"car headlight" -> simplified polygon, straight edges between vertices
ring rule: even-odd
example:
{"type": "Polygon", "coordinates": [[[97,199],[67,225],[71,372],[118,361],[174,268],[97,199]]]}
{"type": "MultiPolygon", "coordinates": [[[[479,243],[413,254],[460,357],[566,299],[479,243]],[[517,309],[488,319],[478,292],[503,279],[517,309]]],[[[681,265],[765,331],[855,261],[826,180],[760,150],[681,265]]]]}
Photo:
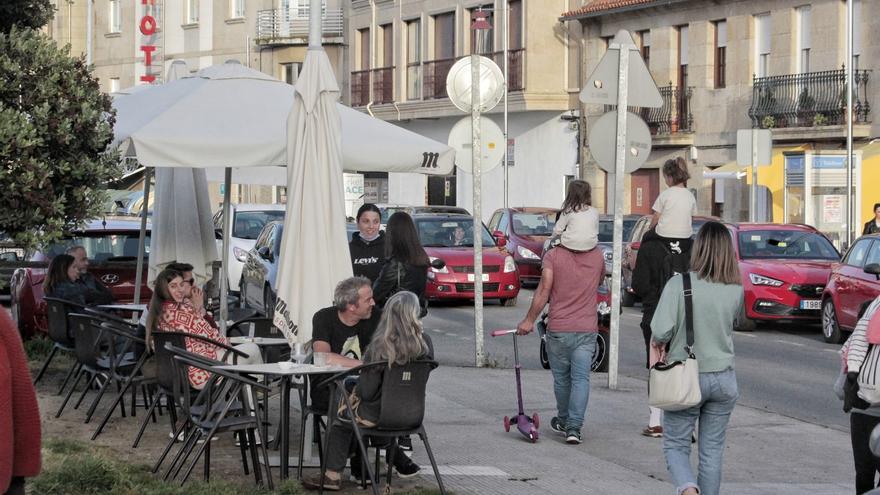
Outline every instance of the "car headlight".
{"type": "MultiPolygon", "coordinates": [[[[508,256],[505,258],[504,269],[504,273],[508,273],[516,271],[516,265],[513,258],[514,257],[508,256]]],[[[530,251],[526,250],[530,253],[532,252],[530,251]]]]}
{"type": "Polygon", "coordinates": [[[612,249],[608,248],[603,248],[603,252],[604,260],[607,263],[612,263],[613,261],[613,253],[612,249]]]}
{"type": "Polygon", "coordinates": [[[540,258],[539,256],[529,249],[522,246],[517,246],[517,254],[521,257],[527,259],[539,260],[540,258]]]}
{"type": "Polygon", "coordinates": [[[785,283],[779,280],[764,276],[752,273],[750,273],[749,276],[750,280],[753,285],[762,285],[766,286],[777,287],[781,286],[785,283]]]}
{"type": "MultiPolygon", "coordinates": [[[[449,273],[448,266],[449,265],[444,265],[443,268],[438,269],[433,267],[433,266],[429,268],[429,273],[433,272],[434,273],[442,273],[444,274],[449,273]]],[[[430,262],[434,262],[435,261],[439,259],[435,257],[434,257],[429,257],[430,262]]]]}
{"type": "Polygon", "coordinates": [[[244,250],[238,247],[233,246],[233,254],[236,259],[241,262],[246,262],[247,260],[247,251],[244,250]]]}

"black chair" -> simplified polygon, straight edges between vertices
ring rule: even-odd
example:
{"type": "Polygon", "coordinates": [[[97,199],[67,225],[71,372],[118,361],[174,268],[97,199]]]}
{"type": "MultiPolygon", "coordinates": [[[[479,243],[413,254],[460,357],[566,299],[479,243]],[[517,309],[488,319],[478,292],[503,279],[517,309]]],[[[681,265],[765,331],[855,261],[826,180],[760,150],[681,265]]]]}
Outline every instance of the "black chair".
{"type": "MultiPolygon", "coordinates": [[[[185,339],[190,338],[216,347],[222,355],[222,359],[226,360],[228,355],[233,356],[233,362],[237,362],[239,356],[246,356],[246,354],[223,343],[205,337],[184,332],[154,332],[152,335],[154,355],[156,362],[156,387],[151,399],[149,408],[137,432],[132,448],[137,448],[154,410],[161,402],[162,398],[165,398],[173,432],[177,427],[177,418],[176,409],[179,405],[175,399],[173,388],[176,380],[174,369],[173,355],[166,350],[166,344],[170,344],[175,347],[185,349],[185,339]]],[[[196,389],[191,389],[191,394],[199,393],[196,389]]],[[[155,473],[158,469],[158,462],[156,468],[155,473]]],[[[176,440],[175,436],[172,441],[176,440]]]]}
{"type": "MultiPolygon", "coordinates": [[[[249,448],[256,484],[263,485],[262,471],[257,450],[256,433],[261,427],[255,410],[248,405],[256,403],[255,391],[267,391],[267,387],[255,381],[237,374],[216,368],[226,363],[204,358],[166,342],[164,348],[172,355],[175,377],[174,394],[187,420],[174,432],[174,436],[184,431],[188,432],[183,444],[175,456],[165,475],[165,480],[177,478],[196,446],[202,440],[188,468],[182,473],[181,486],[185,483],[200,458],[204,457],[204,480],[209,481],[210,467],[211,440],[217,433],[232,432],[238,436],[244,470],[248,474],[246,450],[249,448]],[[191,393],[188,372],[191,367],[208,372],[210,376],[205,386],[194,398],[191,393]]],[[[266,479],[269,489],[273,488],[267,449],[262,442],[260,448],[266,468],[266,479]]],[[[164,460],[173,445],[174,439],[166,447],[158,464],[164,460]]]]}
{"type": "MultiPolygon", "coordinates": [[[[74,339],[69,329],[68,314],[72,311],[81,312],[84,307],[74,302],[52,297],[43,297],[47,305],[47,318],[48,336],[54,342],[53,348],[34,380],[34,385],[40,380],[58,351],[64,352],[75,356],[74,339]]],[[[78,363],[74,362],[68,371],[62,384],[57,393],[61,394],[75,372],[78,363]]]]}
{"type": "MultiPolygon", "coordinates": [[[[317,386],[333,383],[338,404],[344,405],[344,413],[340,416],[331,401],[325,438],[325,450],[328,445],[335,422],[346,422],[352,425],[365,465],[370,476],[372,490],[375,495],[379,493],[377,484],[378,458],[375,470],[369,465],[367,447],[364,437],[390,439],[390,445],[387,449],[389,459],[394,459],[398,446],[398,436],[418,435],[424,444],[432,466],[441,494],[446,493],[423,423],[425,409],[426,385],[431,371],[439,365],[436,361],[420,360],[403,365],[394,365],[389,367],[387,362],[370,363],[339,373],[320,382],[317,386]],[[349,394],[345,392],[344,381],[346,377],[365,371],[376,373],[379,369],[383,372],[380,415],[374,427],[367,428],[350,419],[354,417],[349,394]]],[[[390,488],[392,473],[392,463],[388,462],[386,485],[390,488]]],[[[321,493],[323,493],[325,462],[322,457],[321,468],[321,493]]]]}
{"type": "Polygon", "coordinates": [[[97,317],[79,313],[70,313],[68,317],[72,335],[74,335],[74,347],[77,364],[77,370],[72,385],[55,415],[56,418],[60,417],[82,378],[87,376],[88,380],[79,398],[75,404],[74,409],[79,407],[93,383],[95,383],[99,376],[104,377],[104,381],[99,390],[95,402],[100,400],[111,380],[109,378],[115,357],[113,338],[100,327],[101,322],[97,317]]]}

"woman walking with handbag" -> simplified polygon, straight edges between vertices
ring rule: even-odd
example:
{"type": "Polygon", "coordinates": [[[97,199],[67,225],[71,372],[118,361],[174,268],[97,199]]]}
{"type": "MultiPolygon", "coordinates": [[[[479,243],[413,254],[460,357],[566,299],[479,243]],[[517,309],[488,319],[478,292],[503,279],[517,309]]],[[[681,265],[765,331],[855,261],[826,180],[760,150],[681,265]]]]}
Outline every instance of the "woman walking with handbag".
{"type": "Polygon", "coordinates": [[[740,274],[730,234],[725,226],[717,222],[707,222],[698,232],[691,252],[691,271],[684,276],[676,275],[666,284],[651,323],[653,346],[668,351],[664,361],[668,364],[695,356],[699,371],[700,402],[683,410],[666,409],[663,420],[663,447],[669,473],[678,493],[688,495],[716,495],[720,492],[722,461],[727,425],[739,394],[734,369],[734,356],[732,335],[734,319],[742,303],[743,293],[740,274]],[[690,462],[691,440],[697,420],[699,423],[699,462],[698,477],[694,476],[690,462]],[[686,278],[693,289],[688,291],[686,278]]]}
{"type": "Polygon", "coordinates": [[[396,212],[389,218],[386,229],[385,245],[386,261],[373,284],[373,296],[377,306],[383,307],[388,299],[395,293],[405,290],[417,294],[422,308],[422,316],[427,313],[424,295],[427,279],[427,272],[429,264],[429,258],[421,244],[415,225],[411,216],[404,212],[396,212]]]}

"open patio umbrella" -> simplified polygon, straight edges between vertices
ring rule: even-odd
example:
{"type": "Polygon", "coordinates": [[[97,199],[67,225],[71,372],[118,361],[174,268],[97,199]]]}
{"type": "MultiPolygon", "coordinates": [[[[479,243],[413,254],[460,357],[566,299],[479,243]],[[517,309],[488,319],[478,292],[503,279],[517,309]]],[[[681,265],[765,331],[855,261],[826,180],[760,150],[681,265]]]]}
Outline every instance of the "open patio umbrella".
{"type": "Polygon", "coordinates": [[[343,188],[342,145],[340,116],[337,104],[339,90],[329,59],[321,47],[309,47],[297,84],[295,99],[288,120],[288,200],[282,240],[274,322],[285,334],[291,344],[311,341],[311,319],[315,312],[331,303],[335,284],[352,275],[346,232],[343,188]]]}
{"type": "MultiPolygon", "coordinates": [[[[198,285],[202,285],[212,278],[213,262],[219,259],[217,250],[206,174],[203,168],[161,168],[156,170],[156,186],[152,226],[148,281],[153,281],[158,273],[169,264],[176,261],[193,265],[193,275],[198,285]]],[[[178,60],[171,64],[166,80],[166,84],[187,76],[188,72],[185,62],[178,60]]]]}

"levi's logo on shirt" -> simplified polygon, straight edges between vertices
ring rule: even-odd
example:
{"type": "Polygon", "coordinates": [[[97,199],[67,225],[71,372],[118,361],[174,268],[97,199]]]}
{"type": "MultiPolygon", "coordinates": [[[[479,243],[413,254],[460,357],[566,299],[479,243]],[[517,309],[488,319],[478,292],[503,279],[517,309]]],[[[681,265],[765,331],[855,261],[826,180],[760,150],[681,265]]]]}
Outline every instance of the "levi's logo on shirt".
{"type": "Polygon", "coordinates": [[[368,257],[364,258],[359,258],[354,260],[353,263],[355,265],[367,265],[371,264],[376,263],[379,261],[378,257],[368,257]]]}

